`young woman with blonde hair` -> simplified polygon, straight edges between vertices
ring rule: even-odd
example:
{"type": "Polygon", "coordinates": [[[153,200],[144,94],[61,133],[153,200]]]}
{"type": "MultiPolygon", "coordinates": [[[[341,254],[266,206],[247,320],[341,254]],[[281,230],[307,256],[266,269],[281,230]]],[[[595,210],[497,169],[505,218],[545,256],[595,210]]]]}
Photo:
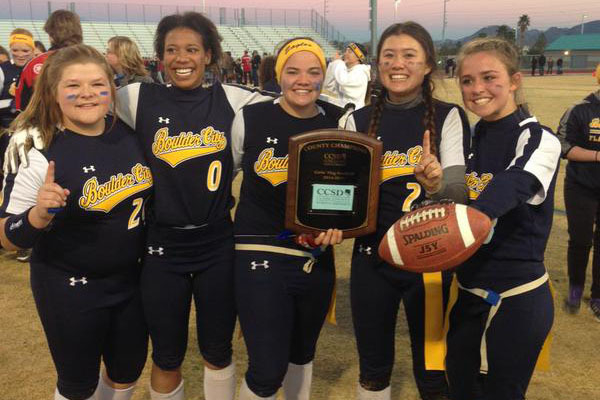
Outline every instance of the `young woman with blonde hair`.
{"type": "Polygon", "coordinates": [[[102,55],[90,46],[74,45],[57,51],[49,56],[36,83],[31,103],[10,126],[15,134],[37,132],[34,146],[26,151],[30,164],[5,178],[4,203],[0,209],[0,240],[5,248],[33,248],[31,259],[31,288],[58,376],[54,400],[129,400],[146,360],[148,336],[143,314],[139,284],[144,238],[141,210],[152,189],[153,180],[136,136],[131,129],[108,114],[115,98],[112,71],[102,55]],[[99,377],[102,360],[106,371],[99,377]]]}
{"type": "Polygon", "coordinates": [[[115,36],[109,39],[106,54],[106,58],[115,73],[115,81],[118,88],[136,82],[153,82],[153,81],[145,67],[137,44],[128,37],[122,36],[115,36]]]}
{"type": "Polygon", "coordinates": [[[494,221],[493,233],[475,255],[456,269],[459,291],[457,300],[450,314],[450,327],[447,337],[446,371],[452,400],[471,400],[481,393],[484,399],[505,400],[524,399],[537,360],[553,322],[554,308],[544,260],[544,252],[550,231],[554,209],[554,190],[560,152],[560,143],[553,133],[529,114],[519,99],[522,77],[519,67],[519,51],[510,43],[500,38],[481,38],[465,44],[459,54],[457,75],[465,107],[480,118],[475,127],[466,174],[471,206],[480,210],[494,221]]]}

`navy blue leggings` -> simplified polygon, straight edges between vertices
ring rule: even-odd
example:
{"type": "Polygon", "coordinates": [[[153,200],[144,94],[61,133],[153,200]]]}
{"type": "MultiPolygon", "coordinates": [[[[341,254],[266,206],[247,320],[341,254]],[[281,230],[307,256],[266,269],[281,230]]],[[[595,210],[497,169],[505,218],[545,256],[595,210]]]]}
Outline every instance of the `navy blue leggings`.
{"type": "Polygon", "coordinates": [[[45,332],[52,357],[58,374],[57,387],[61,395],[71,400],[80,400],[92,397],[98,382],[101,362],[103,358],[109,378],[118,383],[134,383],[140,375],[146,361],[148,342],[147,330],[143,315],[138,285],[137,276],[95,278],[61,270],[47,264],[32,262],[31,285],[38,312],[45,332]]]}
{"type": "Polygon", "coordinates": [[[451,312],[450,319],[450,328],[447,338],[448,351],[446,361],[447,374],[452,400],[523,400],[540,351],[553,323],[554,313],[553,301],[548,283],[529,292],[504,299],[486,334],[487,348],[488,370],[487,376],[480,376],[480,344],[490,307],[483,299],[464,290],[460,290],[458,299],[451,312]]]}
{"type": "Polygon", "coordinates": [[[196,314],[197,337],[200,352],[206,361],[217,367],[226,367],[231,363],[232,353],[232,340],[236,314],[233,289],[233,239],[211,252],[206,252],[204,262],[198,260],[189,262],[158,256],[147,256],[143,268],[141,284],[143,303],[153,347],[152,359],[157,366],[164,370],[172,370],[178,368],[183,362],[187,348],[189,320],[192,296],[195,302],[196,314]],[[187,266],[195,272],[182,272],[180,266],[187,266]]]}
{"type": "Polygon", "coordinates": [[[591,291],[591,298],[600,298],[600,195],[594,191],[566,178],[564,188],[564,196],[567,215],[569,239],[568,248],[568,272],[570,285],[584,287],[590,250],[593,244],[592,280],[591,291]]]}
{"type": "MultiPolygon", "coordinates": [[[[360,363],[360,384],[370,390],[379,391],[389,386],[395,357],[395,346],[396,324],[400,302],[403,302],[410,335],[414,377],[422,399],[444,398],[448,391],[444,371],[425,370],[424,342],[425,328],[425,293],[422,275],[400,270],[380,260],[376,254],[377,245],[361,243],[357,239],[352,260],[351,275],[351,305],[360,363]]],[[[451,273],[444,273],[443,280],[444,308],[447,302],[451,277],[451,273]]]]}
{"type": "Polygon", "coordinates": [[[235,290],[240,322],[248,352],[249,364],[246,379],[249,388],[256,394],[262,397],[272,396],[280,388],[288,368],[288,363],[303,365],[313,360],[317,341],[329,307],[334,283],[333,254],[330,250],[318,258],[309,274],[302,269],[308,258],[258,251],[236,251],[235,290]]]}

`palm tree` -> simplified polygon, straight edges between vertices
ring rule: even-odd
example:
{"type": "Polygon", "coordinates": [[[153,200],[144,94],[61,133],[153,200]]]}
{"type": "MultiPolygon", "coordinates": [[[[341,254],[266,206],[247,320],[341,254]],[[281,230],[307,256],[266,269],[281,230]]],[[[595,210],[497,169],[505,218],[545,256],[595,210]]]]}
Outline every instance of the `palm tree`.
{"type": "Polygon", "coordinates": [[[519,31],[519,47],[521,51],[522,52],[524,45],[525,33],[530,25],[530,19],[528,15],[524,14],[519,17],[518,23],[519,31]]]}

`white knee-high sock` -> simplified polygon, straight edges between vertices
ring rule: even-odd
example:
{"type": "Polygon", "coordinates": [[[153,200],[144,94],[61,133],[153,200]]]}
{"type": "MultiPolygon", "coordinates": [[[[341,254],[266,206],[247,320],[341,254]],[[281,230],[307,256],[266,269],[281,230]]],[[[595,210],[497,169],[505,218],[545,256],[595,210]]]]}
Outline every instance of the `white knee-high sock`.
{"type": "Polygon", "coordinates": [[[312,361],[306,364],[301,365],[290,363],[288,365],[288,369],[283,382],[284,400],[309,400],[312,381],[313,365],[312,361]]]}
{"type": "MultiPolygon", "coordinates": [[[[58,388],[55,389],[54,400],[70,400],[60,394],[58,390],[58,388]]],[[[96,396],[95,394],[93,395],[87,399],[85,400],[96,400],[96,396]]]]}
{"type": "Polygon", "coordinates": [[[268,397],[261,397],[257,395],[248,387],[245,379],[243,379],[242,382],[240,389],[239,396],[239,400],[275,400],[276,398],[276,394],[273,395],[268,397]]]}
{"type": "Polygon", "coordinates": [[[95,394],[96,396],[96,400],[130,400],[133,394],[135,388],[135,384],[128,388],[124,389],[116,389],[111,387],[107,384],[102,376],[100,376],[98,386],[95,394]]]}
{"type": "Polygon", "coordinates": [[[206,400],[234,400],[236,387],[235,372],[235,365],[232,361],[230,365],[220,370],[214,370],[204,367],[204,394],[206,400]]]}
{"type": "Polygon", "coordinates": [[[391,400],[391,386],[389,386],[384,389],[380,391],[371,391],[364,389],[360,384],[358,385],[357,398],[359,400],[391,400]]]}
{"type": "Polygon", "coordinates": [[[150,394],[151,400],[184,400],[184,383],[183,378],[180,383],[176,389],[169,393],[161,393],[157,392],[150,387],[150,394]]]}

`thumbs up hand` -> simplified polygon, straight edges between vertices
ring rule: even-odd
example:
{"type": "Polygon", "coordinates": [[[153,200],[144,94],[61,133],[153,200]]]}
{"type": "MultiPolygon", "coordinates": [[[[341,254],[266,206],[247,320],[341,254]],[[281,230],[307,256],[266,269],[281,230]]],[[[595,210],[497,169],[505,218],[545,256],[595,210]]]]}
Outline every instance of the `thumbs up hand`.
{"type": "Polygon", "coordinates": [[[414,173],[417,180],[429,195],[437,193],[441,189],[443,173],[441,166],[435,155],[431,154],[430,135],[429,129],[424,133],[423,140],[423,150],[419,164],[415,168],[414,173]]]}
{"type": "Polygon", "coordinates": [[[39,190],[37,197],[37,203],[30,212],[30,220],[33,226],[39,229],[45,228],[53,218],[56,210],[66,206],[66,200],[71,191],[63,188],[55,182],[55,165],[54,161],[50,161],[48,167],[43,185],[39,190]]]}

